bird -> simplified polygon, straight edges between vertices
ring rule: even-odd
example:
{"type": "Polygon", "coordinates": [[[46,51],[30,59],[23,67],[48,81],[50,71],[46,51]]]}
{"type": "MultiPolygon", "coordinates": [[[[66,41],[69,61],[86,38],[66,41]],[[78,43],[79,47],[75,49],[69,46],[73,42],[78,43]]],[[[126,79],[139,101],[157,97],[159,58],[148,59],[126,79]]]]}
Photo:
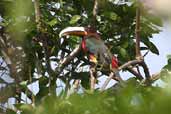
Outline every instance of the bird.
{"type": "MultiPolygon", "coordinates": [[[[90,62],[90,82],[91,89],[92,91],[95,87],[96,77],[96,69],[98,69],[103,72],[113,72],[117,71],[118,67],[119,67],[118,62],[118,60],[116,56],[112,55],[112,54],[107,46],[106,46],[104,41],[102,40],[100,35],[94,28],[90,27],[67,27],[60,32],[59,37],[62,37],[70,35],[78,36],[81,38],[81,42],[80,42],[82,50],[84,53],[88,58],[90,62]]],[[[118,72],[116,73],[112,73],[114,79],[118,81],[122,80],[118,72]],[[118,76],[115,76],[116,75],[118,76]]]]}

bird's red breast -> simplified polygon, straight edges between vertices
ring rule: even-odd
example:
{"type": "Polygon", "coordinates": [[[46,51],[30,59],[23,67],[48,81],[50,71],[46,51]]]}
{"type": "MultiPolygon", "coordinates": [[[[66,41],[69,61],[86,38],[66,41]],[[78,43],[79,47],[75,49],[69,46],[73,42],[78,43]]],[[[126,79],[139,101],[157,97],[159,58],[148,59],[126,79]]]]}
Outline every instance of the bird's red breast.
{"type": "Polygon", "coordinates": [[[112,69],[117,69],[118,67],[118,61],[116,57],[114,55],[112,58],[112,69]]]}

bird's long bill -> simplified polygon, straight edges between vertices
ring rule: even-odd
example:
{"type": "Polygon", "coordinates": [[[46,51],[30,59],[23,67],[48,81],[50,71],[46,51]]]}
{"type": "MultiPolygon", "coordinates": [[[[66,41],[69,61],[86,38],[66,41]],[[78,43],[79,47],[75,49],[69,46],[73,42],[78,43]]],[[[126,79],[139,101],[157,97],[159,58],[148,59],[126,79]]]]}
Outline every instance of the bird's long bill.
{"type": "Polygon", "coordinates": [[[68,27],[64,29],[60,32],[59,37],[66,36],[66,35],[70,35],[83,36],[87,35],[87,33],[84,27],[68,27]]]}

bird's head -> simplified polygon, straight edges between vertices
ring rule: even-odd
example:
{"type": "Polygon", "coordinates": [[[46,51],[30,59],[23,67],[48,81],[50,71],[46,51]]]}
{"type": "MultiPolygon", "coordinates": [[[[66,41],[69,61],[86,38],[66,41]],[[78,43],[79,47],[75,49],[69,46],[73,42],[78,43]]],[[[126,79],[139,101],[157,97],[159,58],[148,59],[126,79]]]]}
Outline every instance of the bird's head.
{"type": "MultiPolygon", "coordinates": [[[[64,29],[60,32],[59,37],[67,36],[68,35],[80,36],[81,39],[82,37],[81,46],[82,48],[85,53],[87,52],[91,52],[90,47],[87,46],[86,39],[93,38],[100,40],[98,39],[100,39],[100,35],[96,32],[96,30],[91,27],[68,27],[64,29]]],[[[92,55],[94,54],[90,55],[90,58],[92,62],[97,63],[97,61],[94,55],[92,55]]]]}

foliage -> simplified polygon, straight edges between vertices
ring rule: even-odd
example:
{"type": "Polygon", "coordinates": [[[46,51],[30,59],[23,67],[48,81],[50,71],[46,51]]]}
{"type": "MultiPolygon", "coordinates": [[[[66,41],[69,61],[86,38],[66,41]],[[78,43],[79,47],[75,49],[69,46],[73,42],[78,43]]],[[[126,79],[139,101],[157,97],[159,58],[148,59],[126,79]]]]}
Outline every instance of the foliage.
{"type": "Polygon", "coordinates": [[[167,65],[164,66],[161,72],[161,79],[166,82],[170,82],[171,80],[171,76],[170,78],[171,72],[171,55],[168,55],[168,61],[167,65]]]}
{"type": "Polygon", "coordinates": [[[67,99],[54,96],[47,96],[35,107],[30,106],[32,105],[21,105],[17,106],[22,110],[22,114],[46,114],[50,113],[59,114],[105,114],[114,114],[112,113],[121,114],[145,114],[143,113],[150,114],[169,114],[171,110],[170,107],[171,94],[169,90],[170,89],[164,88],[165,89],[158,87],[151,87],[137,86],[135,80],[130,81],[129,79],[124,87],[119,87],[116,91],[116,87],[114,91],[113,90],[113,89],[108,90],[103,93],[96,92],[93,94],[74,94],[67,99]]]}

